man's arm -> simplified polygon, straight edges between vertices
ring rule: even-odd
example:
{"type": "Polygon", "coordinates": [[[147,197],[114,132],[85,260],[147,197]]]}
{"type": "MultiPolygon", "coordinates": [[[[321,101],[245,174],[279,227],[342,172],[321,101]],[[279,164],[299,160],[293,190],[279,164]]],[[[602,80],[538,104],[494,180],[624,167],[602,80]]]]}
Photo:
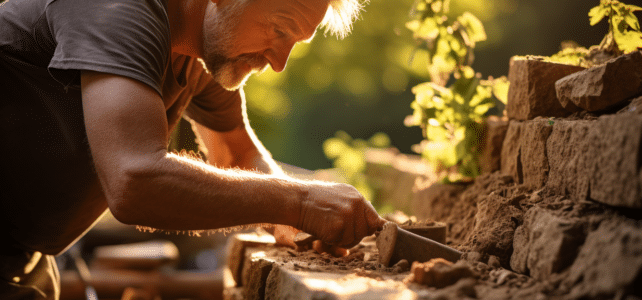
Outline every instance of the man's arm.
{"type": "Polygon", "coordinates": [[[372,233],[384,223],[363,197],[350,186],[317,182],[306,182],[278,176],[220,169],[168,153],[166,149],[168,136],[167,123],[164,106],[159,95],[153,89],[133,79],[95,72],[83,71],[81,79],[84,115],[88,139],[97,172],[110,208],[115,217],[124,223],[141,225],[164,229],[186,230],[218,228],[257,223],[268,223],[289,225],[310,233],[331,244],[347,246],[355,245],[362,237],[372,233]]]}
{"type": "Polygon", "coordinates": [[[208,162],[213,165],[222,168],[226,168],[237,167],[246,170],[251,170],[266,174],[282,175],[283,171],[273,159],[269,152],[258,139],[250,126],[246,116],[244,119],[244,126],[240,126],[230,131],[222,132],[215,131],[196,122],[192,122],[207,151],[208,162]]]}

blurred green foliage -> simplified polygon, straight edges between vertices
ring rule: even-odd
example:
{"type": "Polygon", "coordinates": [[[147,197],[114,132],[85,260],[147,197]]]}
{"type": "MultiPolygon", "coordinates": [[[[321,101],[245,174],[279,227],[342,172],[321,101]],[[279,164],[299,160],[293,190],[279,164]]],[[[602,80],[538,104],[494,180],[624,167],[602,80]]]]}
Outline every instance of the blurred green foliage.
{"type": "Polygon", "coordinates": [[[456,17],[449,15],[450,0],[419,0],[413,7],[415,19],[407,23],[407,27],[414,32],[413,36],[428,53],[428,69],[431,81],[416,85],[412,90],[416,96],[412,106],[414,112],[406,121],[407,126],[421,126],[425,140],[415,150],[434,165],[436,170],[443,171],[443,177],[448,180],[455,180],[464,177],[472,178],[479,175],[479,157],[482,138],[483,120],[490,108],[495,106],[496,101],[506,102],[508,83],[506,77],[495,79],[481,80],[481,75],[475,73],[471,66],[473,62],[473,53],[476,43],[486,39],[486,33],[481,21],[470,12],[464,12],[456,17]]]}
{"type": "Polygon", "coordinates": [[[354,139],[344,131],[338,131],[333,137],[323,142],[323,150],[326,156],[333,161],[333,167],[337,169],[340,175],[345,178],[346,182],[352,185],[369,201],[374,200],[376,191],[370,183],[364,173],[366,168],[365,153],[366,148],[386,148],[390,146],[390,138],[384,133],[376,133],[367,140],[359,139],[354,139]]]}

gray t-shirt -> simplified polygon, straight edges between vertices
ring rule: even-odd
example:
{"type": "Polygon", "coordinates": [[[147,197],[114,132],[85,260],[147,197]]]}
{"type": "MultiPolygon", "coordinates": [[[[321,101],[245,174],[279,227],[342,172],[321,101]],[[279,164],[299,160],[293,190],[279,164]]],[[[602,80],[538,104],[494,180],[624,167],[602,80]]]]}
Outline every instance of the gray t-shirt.
{"type": "Polygon", "coordinates": [[[200,62],[194,58],[171,53],[166,0],[9,0],[0,5],[0,183],[0,244],[10,244],[15,248],[52,254],[58,254],[90,228],[107,207],[102,190],[94,169],[85,131],[79,82],[81,70],[91,70],[124,76],[138,80],[150,86],[161,95],[167,112],[168,128],[172,129],[184,113],[197,122],[217,131],[231,130],[242,124],[242,100],[239,92],[227,91],[213,81],[200,62]]]}

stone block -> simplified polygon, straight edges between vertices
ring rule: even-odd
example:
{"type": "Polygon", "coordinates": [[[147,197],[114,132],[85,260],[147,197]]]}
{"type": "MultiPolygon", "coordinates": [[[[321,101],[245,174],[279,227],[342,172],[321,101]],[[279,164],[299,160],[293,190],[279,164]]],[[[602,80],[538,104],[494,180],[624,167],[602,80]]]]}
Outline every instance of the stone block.
{"type": "Polygon", "coordinates": [[[577,218],[555,216],[552,212],[536,206],[528,210],[524,216],[524,223],[516,229],[513,244],[513,253],[511,257],[510,265],[513,270],[520,273],[527,274],[539,280],[545,280],[553,274],[558,273],[572,264],[585,238],[584,232],[585,224],[577,218]]]}
{"type": "Polygon", "coordinates": [[[631,293],[639,296],[642,270],[642,229],[640,222],[620,217],[614,217],[603,220],[597,229],[589,233],[574,263],[569,267],[569,271],[561,285],[565,288],[572,288],[568,299],[580,299],[611,298],[604,296],[617,294],[624,295],[631,293]]]}
{"type": "Polygon", "coordinates": [[[520,149],[519,153],[522,168],[523,180],[521,183],[532,189],[537,189],[544,186],[548,176],[549,168],[549,164],[546,149],[546,142],[553,128],[547,120],[533,120],[524,123],[521,134],[520,149]]]}
{"type": "Polygon", "coordinates": [[[501,118],[492,115],[491,117],[487,118],[484,125],[483,134],[483,140],[482,149],[480,155],[480,170],[482,174],[487,173],[491,173],[495,171],[500,170],[502,145],[505,138],[508,127],[508,121],[505,117],[501,118]]]}
{"type": "Polygon", "coordinates": [[[533,119],[538,116],[547,117],[562,117],[570,115],[573,110],[569,111],[564,108],[557,99],[555,87],[555,82],[560,79],[566,76],[584,69],[583,67],[547,62],[540,58],[535,58],[513,57],[510,61],[510,65],[508,78],[511,84],[508,93],[508,100],[506,108],[507,115],[510,119],[525,120],[533,119]]]}
{"type": "Polygon", "coordinates": [[[516,182],[525,184],[528,188],[535,189],[541,187],[545,184],[548,174],[549,169],[546,148],[546,142],[552,130],[548,120],[541,119],[522,122],[514,121],[510,122],[502,148],[501,163],[502,174],[511,175],[516,182]]]}
{"type": "Polygon", "coordinates": [[[590,199],[606,204],[619,207],[642,208],[642,174],[640,170],[642,163],[642,115],[634,113],[623,113],[625,114],[606,115],[599,118],[591,128],[587,136],[588,147],[587,148],[586,169],[589,179],[589,195],[590,199]]]}
{"type": "Polygon", "coordinates": [[[500,167],[502,173],[513,177],[516,182],[523,182],[523,178],[522,167],[520,159],[520,151],[521,133],[523,125],[523,122],[512,120],[509,124],[505,138],[503,142],[501,153],[501,160],[500,167]]]}
{"type": "Polygon", "coordinates": [[[227,257],[226,262],[226,273],[228,274],[224,279],[224,285],[227,287],[239,287],[243,285],[242,278],[243,269],[248,267],[244,265],[246,258],[246,248],[260,245],[275,244],[274,236],[265,233],[257,232],[252,233],[236,234],[230,237],[226,246],[227,257]]]}
{"type": "Polygon", "coordinates": [[[588,196],[588,172],[586,168],[586,161],[588,149],[588,131],[595,125],[594,121],[579,120],[575,121],[560,120],[556,120],[546,146],[547,155],[549,163],[549,172],[546,186],[551,189],[557,194],[562,195],[566,195],[575,200],[586,200],[588,196]]]}
{"type": "Polygon", "coordinates": [[[635,51],[629,54],[624,55],[609,61],[605,64],[590,68],[573,74],[560,79],[555,83],[555,87],[558,99],[563,106],[570,103],[585,110],[593,112],[603,110],[617,106],[624,101],[636,96],[642,94],[642,51],[635,51]]]}

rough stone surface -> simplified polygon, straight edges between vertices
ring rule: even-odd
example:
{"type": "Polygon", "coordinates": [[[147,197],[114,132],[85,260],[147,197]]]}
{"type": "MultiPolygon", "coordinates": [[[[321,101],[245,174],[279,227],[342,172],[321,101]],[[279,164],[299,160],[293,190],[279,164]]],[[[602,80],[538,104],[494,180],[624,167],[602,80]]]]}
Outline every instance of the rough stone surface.
{"type": "Polygon", "coordinates": [[[492,194],[480,199],[477,203],[477,209],[474,220],[474,227],[470,231],[463,245],[465,251],[475,251],[497,256],[499,261],[502,266],[508,267],[510,263],[509,259],[513,249],[513,237],[515,230],[522,219],[523,213],[519,207],[519,201],[524,199],[521,197],[504,197],[492,194]]]}
{"type": "Polygon", "coordinates": [[[624,113],[633,113],[642,114],[642,96],[641,96],[632,100],[627,106],[623,108],[618,112],[619,114],[624,113]]]}
{"type": "Polygon", "coordinates": [[[642,295],[642,225],[639,221],[635,221],[621,217],[613,217],[602,221],[597,230],[590,232],[575,261],[570,267],[569,271],[562,284],[564,288],[571,289],[571,299],[584,298],[595,299],[606,295],[619,294],[624,295],[629,294],[642,295]]]}
{"type": "Polygon", "coordinates": [[[581,120],[573,121],[559,120],[554,122],[553,129],[546,144],[546,148],[549,165],[549,172],[546,186],[559,195],[566,195],[575,200],[586,200],[588,196],[588,175],[586,167],[586,155],[588,151],[588,140],[587,138],[589,130],[596,123],[592,121],[581,120]]]}
{"type": "Polygon", "coordinates": [[[245,299],[250,300],[261,300],[265,298],[266,283],[268,276],[272,270],[273,266],[273,262],[261,259],[257,259],[255,260],[251,260],[249,266],[247,270],[244,286],[246,286],[245,293],[245,299]]]}
{"type": "Polygon", "coordinates": [[[511,268],[518,273],[528,274],[537,280],[544,280],[548,278],[554,273],[558,273],[572,264],[584,239],[585,223],[577,218],[566,218],[557,216],[551,211],[535,206],[527,211],[524,217],[524,223],[516,229],[513,243],[514,251],[511,257],[511,268]]]}
{"type": "Polygon", "coordinates": [[[521,134],[523,126],[523,122],[515,121],[510,121],[503,144],[501,154],[501,169],[502,173],[511,176],[517,182],[523,182],[523,177],[520,153],[521,134]]]}
{"type": "Polygon", "coordinates": [[[516,182],[525,184],[528,188],[535,189],[542,187],[545,183],[548,176],[549,168],[546,150],[546,142],[552,130],[552,127],[548,120],[539,119],[525,122],[511,121],[502,147],[501,166],[502,173],[512,176],[516,182]]]}
{"type": "Polygon", "coordinates": [[[507,115],[510,119],[525,120],[533,119],[538,116],[549,117],[562,117],[570,115],[571,111],[564,109],[557,99],[555,88],[555,82],[560,79],[570,74],[583,70],[585,68],[569,65],[547,62],[541,59],[533,58],[526,59],[517,57],[513,57],[510,61],[510,65],[508,79],[511,83],[508,93],[508,100],[506,108],[507,115]]]}
{"type": "Polygon", "coordinates": [[[588,146],[586,162],[586,171],[589,177],[589,195],[590,199],[606,204],[615,206],[637,208],[642,208],[642,174],[640,170],[642,163],[642,115],[631,113],[608,115],[600,117],[592,127],[587,136],[588,146]]]}
{"type": "Polygon", "coordinates": [[[621,56],[606,63],[562,78],[555,83],[555,87],[558,99],[563,106],[571,103],[578,107],[592,112],[604,110],[615,106],[635,96],[642,94],[642,51],[636,51],[629,54],[621,56]]]}
{"type": "Polygon", "coordinates": [[[546,151],[546,142],[552,130],[552,127],[548,120],[533,120],[525,123],[521,133],[520,150],[519,149],[522,171],[523,181],[519,182],[532,189],[538,189],[544,185],[548,176],[549,170],[549,164],[546,151]]]}
{"type": "Polygon", "coordinates": [[[505,118],[500,118],[495,116],[491,116],[486,121],[484,125],[483,136],[484,136],[483,143],[483,147],[480,156],[480,169],[481,173],[490,173],[499,170],[501,165],[501,156],[502,146],[508,127],[508,120],[505,118]]]}

